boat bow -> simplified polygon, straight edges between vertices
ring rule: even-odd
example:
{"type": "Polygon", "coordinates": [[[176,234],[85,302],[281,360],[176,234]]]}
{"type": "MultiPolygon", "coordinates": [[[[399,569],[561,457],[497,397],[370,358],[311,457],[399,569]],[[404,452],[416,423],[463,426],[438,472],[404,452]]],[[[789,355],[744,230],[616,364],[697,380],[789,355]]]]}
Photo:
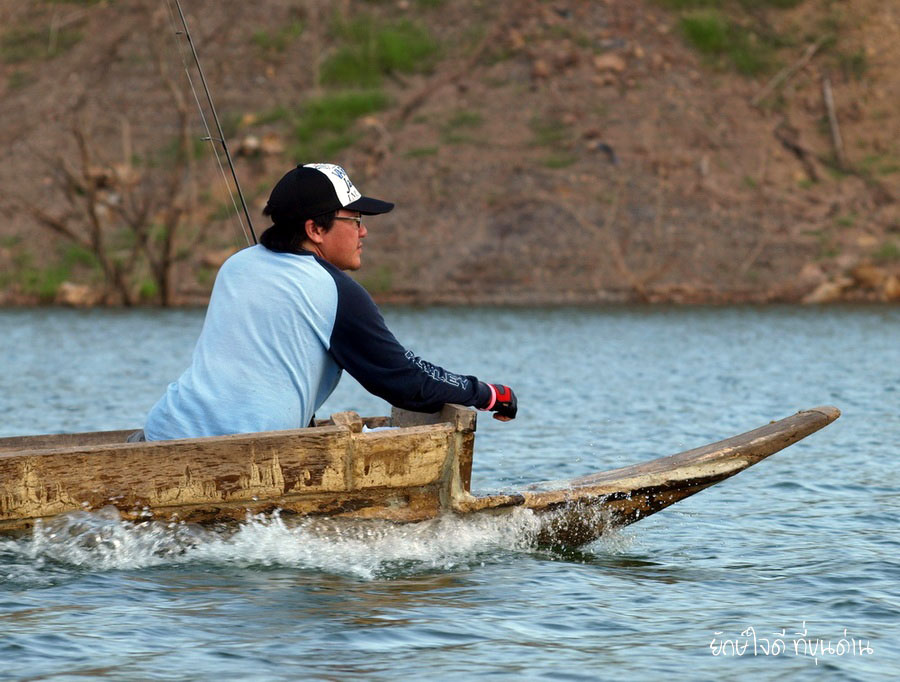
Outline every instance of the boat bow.
{"type": "Polygon", "coordinates": [[[456,510],[466,513],[513,507],[525,507],[541,515],[543,522],[539,540],[543,544],[576,546],[595,540],[609,527],[630,524],[736,474],[826,426],[841,415],[836,407],[824,406],[801,412],[742,434],[698,448],[647,462],[580,477],[564,482],[553,482],[533,485],[520,493],[494,495],[460,500],[456,510]]]}

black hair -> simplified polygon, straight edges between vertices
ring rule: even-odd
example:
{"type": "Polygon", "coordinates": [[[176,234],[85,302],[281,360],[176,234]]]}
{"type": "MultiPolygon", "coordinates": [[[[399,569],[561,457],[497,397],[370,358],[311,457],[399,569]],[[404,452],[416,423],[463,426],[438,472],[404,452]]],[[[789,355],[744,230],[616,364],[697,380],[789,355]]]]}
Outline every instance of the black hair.
{"type": "MultiPolygon", "coordinates": [[[[260,243],[271,251],[286,253],[299,253],[303,250],[302,243],[306,239],[305,224],[307,219],[312,219],[316,225],[327,231],[333,227],[337,211],[332,211],[289,223],[275,223],[260,235],[260,243]]],[[[271,215],[268,206],[263,210],[263,215],[270,217],[271,215]]]]}

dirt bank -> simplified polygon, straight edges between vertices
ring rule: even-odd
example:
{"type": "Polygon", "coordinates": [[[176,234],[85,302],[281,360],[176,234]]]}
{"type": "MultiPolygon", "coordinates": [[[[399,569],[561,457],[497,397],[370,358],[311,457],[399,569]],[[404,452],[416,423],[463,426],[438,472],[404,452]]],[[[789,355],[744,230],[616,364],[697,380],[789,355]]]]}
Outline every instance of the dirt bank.
{"type": "MultiPolygon", "coordinates": [[[[774,2],[750,13],[739,3],[641,2],[572,0],[487,3],[477,1],[321,2],[183,0],[229,141],[258,233],[266,226],[259,213],[272,182],[294,163],[325,159],[343,164],[363,191],[396,201],[397,210],[372,222],[360,279],[380,300],[425,303],[900,301],[900,116],[895,107],[900,79],[900,9],[890,3],[774,2]],[[718,28],[729,41],[715,43],[718,28]]],[[[0,299],[8,303],[58,301],[75,304],[203,301],[220,262],[244,241],[209,153],[180,139],[203,134],[194,109],[186,129],[177,115],[193,106],[164,2],[3,3],[0,60],[0,217],[0,299]]]]}

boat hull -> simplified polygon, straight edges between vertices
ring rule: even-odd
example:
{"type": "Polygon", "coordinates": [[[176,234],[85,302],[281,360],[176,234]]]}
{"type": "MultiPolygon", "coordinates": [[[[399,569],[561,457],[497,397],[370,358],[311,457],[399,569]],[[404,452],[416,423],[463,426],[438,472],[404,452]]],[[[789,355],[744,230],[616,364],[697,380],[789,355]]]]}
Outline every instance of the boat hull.
{"type": "Polygon", "coordinates": [[[26,530],[39,520],[75,511],[94,510],[113,505],[124,520],[211,522],[245,519],[247,515],[279,510],[282,515],[321,516],[413,522],[448,514],[504,514],[523,507],[540,518],[537,542],[547,545],[579,546],[597,539],[609,528],[633,523],[734,475],[831,423],[841,414],[834,406],[807,410],[740,435],[671,456],[566,481],[534,485],[520,492],[475,496],[469,492],[476,421],[473,410],[448,404],[440,413],[425,415],[394,409],[391,418],[362,419],[354,413],[339,413],[314,428],[220,437],[132,444],[123,442],[128,431],[0,439],[0,531],[26,530]],[[392,427],[369,432],[365,428],[392,427]]]}
{"type": "Polygon", "coordinates": [[[841,415],[836,407],[825,406],[804,411],[737,436],[677,454],[630,466],[573,479],[564,483],[537,484],[519,494],[483,497],[460,501],[461,511],[470,513],[475,510],[504,509],[520,506],[531,510],[542,517],[539,540],[541,544],[576,546],[597,540],[607,528],[633,523],[733,476],[828,425],[841,415]]]}
{"type": "Polygon", "coordinates": [[[448,405],[442,413],[412,418],[399,410],[393,419],[377,418],[364,420],[353,413],[340,413],[315,428],[170,441],[124,443],[126,432],[27,437],[0,440],[0,530],[27,530],[37,519],[114,505],[125,520],[155,519],[200,522],[224,521],[279,509],[285,514],[344,516],[359,518],[381,518],[396,521],[418,521],[436,516],[448,507],[451,495],[460,495],[469,487],[475,424],[474,411],[448,405]],[[392,426],[394,421],[404,426],[366,433],[362,428],[392,426]]]}

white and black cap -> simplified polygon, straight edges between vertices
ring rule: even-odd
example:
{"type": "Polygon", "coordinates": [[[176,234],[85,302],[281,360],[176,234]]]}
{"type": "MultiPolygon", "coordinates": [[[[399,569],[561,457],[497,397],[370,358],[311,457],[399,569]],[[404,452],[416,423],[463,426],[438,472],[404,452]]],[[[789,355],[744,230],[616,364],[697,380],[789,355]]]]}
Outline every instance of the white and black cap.
{"type": "Polygon", "coordinates": [[[345,170],[338,165],[326,163],[313,163],[298,166],[284,175],[274,187],[268,200],[265,213],[270,216],[275,224],[294,223],[333,211],[342,209],[359,212],[364,215],[374,215],[388,212],[393,209],[394,204],[362,195],[351,182],[345,170]]]}

